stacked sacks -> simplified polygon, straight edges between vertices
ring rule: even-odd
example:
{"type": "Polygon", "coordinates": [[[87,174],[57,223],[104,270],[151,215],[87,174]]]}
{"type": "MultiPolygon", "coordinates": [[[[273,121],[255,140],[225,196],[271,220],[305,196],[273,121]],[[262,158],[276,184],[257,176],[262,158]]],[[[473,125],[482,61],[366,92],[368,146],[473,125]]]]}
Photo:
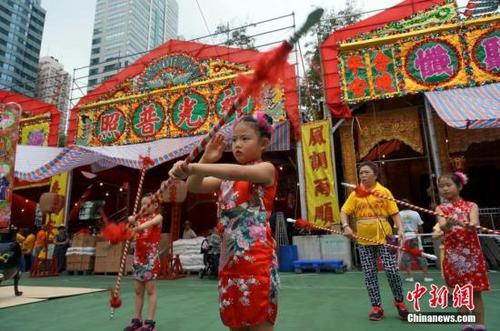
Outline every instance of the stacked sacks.
{"type": "Polygon", "coordinates": [[[204,269],[203,256],[201,252],[201,245],[205,238],[203,237],[199,237],[192,239],[180,239],[173,242],[173,252],[174,256],[179,255],[182,266],[185,271],[193,271],[197,272],[204,269]]]}

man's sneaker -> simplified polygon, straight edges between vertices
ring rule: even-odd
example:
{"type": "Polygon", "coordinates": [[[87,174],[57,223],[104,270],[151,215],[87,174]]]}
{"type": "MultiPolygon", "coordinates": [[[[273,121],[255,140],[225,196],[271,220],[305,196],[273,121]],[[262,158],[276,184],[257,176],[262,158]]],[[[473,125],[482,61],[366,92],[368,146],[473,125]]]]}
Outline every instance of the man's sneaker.
{"type": "Polygon", "coordinates": [[[382,320],[384,316],[384,312],[382,308],[379,306],[373,306],[369,314],[369,319],[373,321],[378,321],[382,320]]]}
{"type": "Polygon", "coordinates": [[[413,277],[409,277],[405,279],[405,281],[410,282],[414,282],[414,278],[413,277]]]}
{"type": "Polygon", "coordinates": [[[424,282],[432,282],[433,280],[433,278],[428,277],[424,277],[424,282]]]}
{"type": "Polygon", "coordinates": [[[143,325],[140,331],[156,331],[155,325],[155,321],[151,320],[145,320],[143,325]]]}
{"type": "Polygon", "coordinates": [[[394,304],[398,311],[399,316],[401,320],[407,320],[407,318],[409,314],[406,304],[402,301],[395,301],[395,303],[394,304]]]}
{"type": "Polygon", "coordinates": [[[123,330],[126,331],[136,331],[140,330],[143,325],[143,323],[140,319],[136,318],[133,318],[135,319],[132,319],[130,324],[123,330]]]}

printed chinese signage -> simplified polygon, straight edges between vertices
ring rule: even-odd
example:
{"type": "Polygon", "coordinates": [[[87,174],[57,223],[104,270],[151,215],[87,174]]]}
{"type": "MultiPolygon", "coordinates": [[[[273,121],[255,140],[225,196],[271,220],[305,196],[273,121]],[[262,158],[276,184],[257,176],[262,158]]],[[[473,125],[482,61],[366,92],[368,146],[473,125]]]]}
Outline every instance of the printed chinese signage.
{"type": "Polygon", "coordinates": [[[0,103],[0,228],[9,227],[11,214],[12,191],[14,180],[14,169],[16,149],[18,140],[18,131],[19,121],[21,114],[21,107],[17,104],[13,103],[3,104],[0,103]]]}
{"type": "Polygon", "coordinates": [[[191,93],[180,97],[175,103],[173,111],[173,120],[176,127],[183,131],[192,131],[198,128],[204,124],[208,115],[208,105],[206,100],[201,94],[191,93]]]}
{"type": "Polygon", "coordinates": [[[153,137],[160,131],[163,126],[165,117],[165,113],[161,104],[153,102],[149,103],[143,104],[136,108],[133,118],[133,123],[132,123],[135,134],[141,137],[153,137]]]}
{"type": "MultiPolygon", "coordinates": [[[[76,144],[87,146],[119,145],[132,144],[161,139],[203,135],[228,112],[244,90],[236,82],[237,73],[248,72],[251,68],[245,65],[218,59],[206,59],[200,60],[186,54],[175,53],[153,60],[139,73],[132,79],[122,83],[100,97],[101,101],[112,99],[117,101],[111,104],[77,110],[76,144]]],[[[265,86],[259,95],[242,100],[237,111],[238,115],[251,113],[255,111],[263,111],[272,117],[275,123],[286,121],[284,82],[271,86],[265,86]]],[[[40,141],[41,133],[33,131],[32,141],[40,141]]],[[[234,115],[229,121],[234,120],[234,115]]]]}
{"type": "Polygon", "coordinates": [[[328,121],[310,122],[302,126],[302,140],[304,164],[306,183],[306,193],[308,217],[309,222],[323,226],[332,224],[339,223],[339,210],[335,190],[330,140],[330,130],[328,121]]]}
{"type": "Polygon", "coordinates": [[[109,109],[101,114],[98,120],[96,131],[96,136],[98,140],[104,144],[110,144],[116,141],[121,137],[124,132],[125,128],[125,116],[120,110],[116,109],[109,109]]]}
{"type": "MultiPolygon", "coordinates": [[[[50,192],[55,193],[65,198],[67,194],[68,173],[61,173],[63,174],[56,175],[51,177],[50,192]]],[[[58,214],[50,214],[50,219],[53,232],[57,229],[58,225],[64,224],[64,220],[65,210],[66,206],[64,206],[58,214]]]]}
{"type": "Polygon", "coordinates": [[[489,18],[488,24],[479,19],[470,21],[466,28],[458,24],[450,24],[451,30],[434,31],[430,32],[423,28],[417,36],[407,36],[401,35],[401,39],[391,43],[385,42],[379,32],[374,32],[368,40],[365,35],[361,39],[347,41],[339,55],[340,63],[339,71],[341,75],[342,97],[345,102],[353,103],[427,91],[474,86],[486,83],[496,82],[500,81],[500,32],[497,21],[500,20],[500,15],[489,18]],[[362,48],[351,46],[365,41],[369,46],[362,48]]]}
{"type": "MultiPolygon", "coordinates": [[[[217,98],[216,111],[219,118],[223,118],[231,109],[234,103],[238,97],[242,92],[242,88],[239,86],[230,86],[219,93],[217,98]]],[[[253,99],[249,96],[246,101],[242,103],[237,111],[238,115],[251,113],[253,109],[254,105],[253,99]]],[[[237,114],[234,114],[228,122],[233,121],[237,114]]]]}

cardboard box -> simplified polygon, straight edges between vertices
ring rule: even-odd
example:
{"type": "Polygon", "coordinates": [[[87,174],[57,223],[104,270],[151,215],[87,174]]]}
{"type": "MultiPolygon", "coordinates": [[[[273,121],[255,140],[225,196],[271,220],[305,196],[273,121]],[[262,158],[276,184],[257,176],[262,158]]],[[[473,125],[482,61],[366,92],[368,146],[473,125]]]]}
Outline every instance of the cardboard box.
{"type": "Polygon", "coordinates": [[[82,247],[95,247],[96,245],[96,238],[93,236],[84,236],[82,242],[82,247]]]}
{"type": "Polygon", "coordinates": [[[107,272],[106,266],[107,258],[102,256],[97,256],[95,257],[94,268],[94,272],[97,273],[103,273],[107,272]]]}
{"type": "Polygon", "coordinates": [[[125,243],[121,243],[114,245],[110,245],[107,252],[107,256],[116,256],[120,257],[122,254],[123,249],[125,245],[125,243]]]}
{"type": "Polygon", "coordinates": [[[84,238],[81,234],[75,234],[72,239],[71,242],[71,246],[74,247],[82,247],[84,238]]]}
{"type": "Polygon", "coordinates": [[[86,271],[90,270],[94,270],[95,258],[94,256],[84,255],[81,256],[81,261],[79,265],[79,270],[86,271]]]}
{"type": "Polygon", "coordinates": [[[108,254],[109,246],[108,242],[99,241],[97,242],[96,243],[96,257],[106,257],[108,254]]]}

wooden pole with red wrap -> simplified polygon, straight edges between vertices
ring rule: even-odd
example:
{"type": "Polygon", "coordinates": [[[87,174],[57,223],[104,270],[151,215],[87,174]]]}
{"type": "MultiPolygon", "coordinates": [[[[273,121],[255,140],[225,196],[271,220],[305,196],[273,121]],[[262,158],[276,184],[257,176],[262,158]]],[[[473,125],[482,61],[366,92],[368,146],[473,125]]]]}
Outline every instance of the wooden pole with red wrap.
{"type": "MultiPolygon", "coordinates": [[[[127,239],[124,246],[121,257],[119,270],[115,284],[114,289],[111,290],[110,297],[110,305],[111,307],[110,318],[114,318],[114,310],[121,306],[120,290],[122,277],[125,270],[127,256],[131,241],[133,236],[133,232],[129,226],[128,222],[117,223],[119,224],[111,223],[107,224],[102,234],[102,236],[110,240],[111,244],[115,244],[121,241],[121,238],[126,237],[127,239]],[[113,238],[113,234],[117,234],[119,237],[113,238]]],[[[141,199],[142,191],[145,175],[150,166],[155,164],[149,156],[149,150],[148,152],[148,156],[141,157],[141,162],[142,164],[140,178],[133,211],[134,216],[137,213],[141,199]]]]}
{"type": "MultiPolygon", "coordinates": [[[[399,246],[387,243],[378,242],[376,240],[359,236],[353,234],[353,240],[361,240],[375,244],[382,245],[394,250],[399,250],[410,254],[416,257],[420,257],[421,256],[435,261],[438,258],[434,255],[426,253],[421,250],[417,248],[413,248],[405,246],[399,246]]],[[[320,230],[325,231],[336,234],[340,235],[344,235],[342,231],[310,223],[305,220],[301,219],[294,219],[288,218],[286,222],[292,223],[298,228],[320,230]]]]}

